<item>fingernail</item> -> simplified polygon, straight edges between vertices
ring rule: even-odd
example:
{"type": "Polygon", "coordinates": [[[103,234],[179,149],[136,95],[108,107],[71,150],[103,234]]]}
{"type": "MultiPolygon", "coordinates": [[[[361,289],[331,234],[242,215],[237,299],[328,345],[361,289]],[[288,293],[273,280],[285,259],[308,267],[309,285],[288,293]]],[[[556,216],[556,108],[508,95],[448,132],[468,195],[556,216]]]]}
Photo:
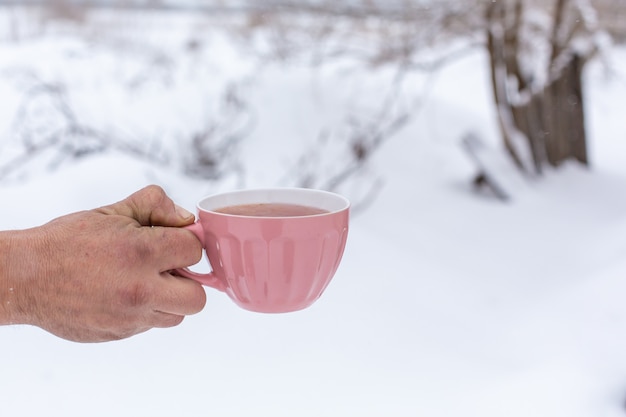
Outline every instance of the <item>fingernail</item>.
{"type": "Polygon", "coordinates": [[[187,219],[194,216],[192,213],[181,207],[175,204],[175,209],[177,213],[181,218],[186,219],[187,219]]]}

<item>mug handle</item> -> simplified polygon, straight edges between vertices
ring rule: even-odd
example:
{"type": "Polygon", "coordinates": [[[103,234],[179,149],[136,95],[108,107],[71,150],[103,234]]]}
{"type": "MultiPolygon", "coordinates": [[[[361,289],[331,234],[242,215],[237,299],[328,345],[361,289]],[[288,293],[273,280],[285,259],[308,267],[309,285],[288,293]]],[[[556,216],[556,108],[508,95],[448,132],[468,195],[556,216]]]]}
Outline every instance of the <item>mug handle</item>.
{"type": "MultiPolygon", "coordinates": [[[[211,287],[223,292],[225,291],[225,286],[222,280],[212,272],[205,274],[195,272],[186,267],[173,270],[175,274],[198,282],[203,285],[211,287]]],[[[183,228],[192,232],[200,241],[203,247],[205,247],[204,236],[204,232],[200,222],[196,220],[196,222],[183,228]]]]}

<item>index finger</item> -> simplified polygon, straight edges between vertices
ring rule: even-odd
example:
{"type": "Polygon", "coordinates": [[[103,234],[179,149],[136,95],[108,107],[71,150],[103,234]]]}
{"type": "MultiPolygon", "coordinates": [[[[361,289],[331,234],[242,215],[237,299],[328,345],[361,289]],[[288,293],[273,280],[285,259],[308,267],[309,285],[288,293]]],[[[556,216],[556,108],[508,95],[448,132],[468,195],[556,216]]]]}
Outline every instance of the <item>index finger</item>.
{"type": "Polygon", "coordinates": [[[166,227],[156,226],[149,228],[144,228],[145,233],[149,234],[148,240],[151,246],[152,257],[157,267],[159,273],[167,271],[190,266],[199,262],[202,256],[202,245],[196,236],[191,232],[182,228],[176,227],[166,227]]]}

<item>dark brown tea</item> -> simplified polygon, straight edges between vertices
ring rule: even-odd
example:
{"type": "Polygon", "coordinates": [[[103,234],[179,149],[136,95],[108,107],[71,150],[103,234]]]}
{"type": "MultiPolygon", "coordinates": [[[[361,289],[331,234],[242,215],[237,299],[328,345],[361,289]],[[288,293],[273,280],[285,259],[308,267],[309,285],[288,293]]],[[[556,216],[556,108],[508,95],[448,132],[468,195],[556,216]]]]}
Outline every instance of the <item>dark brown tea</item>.
{"type": "Polygon", "coordinates": [[[256,203],[254,204],[246,204],[229,206],[213,210],[215,212],[234,215],[261,217],[294,217],[316,215],[326,213],[329,211],[314,207],[303,205],[280,203],[256,203]]]}

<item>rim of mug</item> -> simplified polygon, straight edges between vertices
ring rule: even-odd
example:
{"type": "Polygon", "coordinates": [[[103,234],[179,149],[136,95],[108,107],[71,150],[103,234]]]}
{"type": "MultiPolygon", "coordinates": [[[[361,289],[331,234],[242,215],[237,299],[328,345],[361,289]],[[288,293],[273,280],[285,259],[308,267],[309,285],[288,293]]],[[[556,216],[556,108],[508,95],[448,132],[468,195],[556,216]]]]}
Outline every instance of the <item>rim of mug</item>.
{"type": "Polygon", "coordinates": [[[259,202],[256,200],[252,200],[248,203],[243,203],[217,204],[211,208],[202,207],[202,204],[209,200],[218,199],[227,199],[247,194],[256,193],[283,192],[287,193],[291,192],[298,193],[323,195],[327,198],[331,198],[340,201],[338,209],[327,209],[324,207],[319,207],[312,203],[289,202],[279,201],[275,203],[302,204],[324,209],[329,211],[324,213],[296,216],[278,216],[268,217],[268,219],[292,219],[312,217],[326,216],[344,211],[349,209],[351,205],[350,201],[345,197],[337,193],[319,189],[295,187],[266,187],[264,188],[257,188],[239,189],[231,191],[221,192],[208,195],[200,199],[196,206],[199,212],[204,212],[222,216],[245,218],[243,217],[258,218],[258,216],[254,216],[224,213],[215,211],[216,210],[230,205],[245,204],[253,204],[253,201],[259,202]]]}

